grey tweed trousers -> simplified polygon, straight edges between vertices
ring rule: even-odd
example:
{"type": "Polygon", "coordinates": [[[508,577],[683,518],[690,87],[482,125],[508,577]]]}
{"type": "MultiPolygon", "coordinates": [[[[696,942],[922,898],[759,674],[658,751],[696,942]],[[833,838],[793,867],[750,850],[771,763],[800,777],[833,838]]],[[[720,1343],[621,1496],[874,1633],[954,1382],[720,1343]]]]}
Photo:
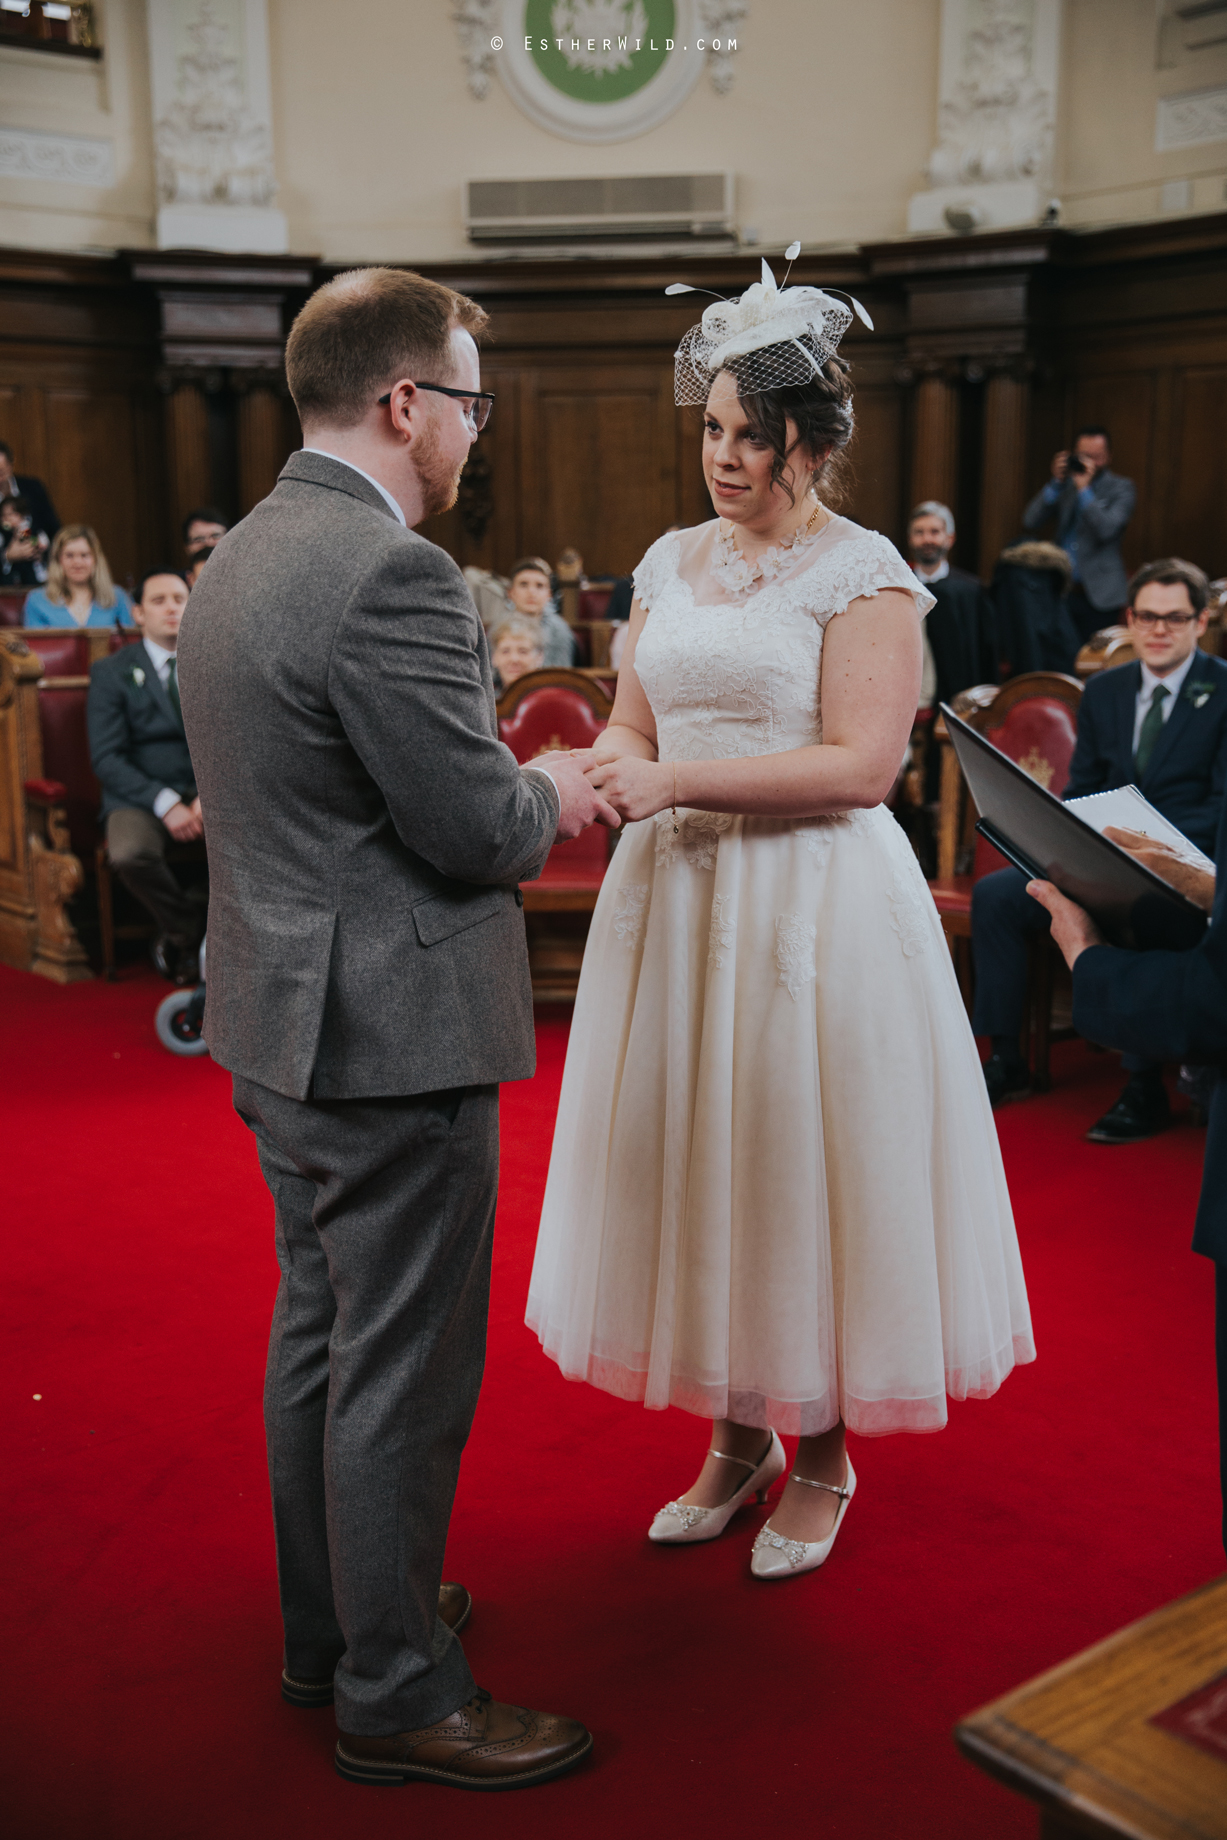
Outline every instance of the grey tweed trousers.
{"type": "Polygon", "coordinates": [[[470,1429],[484,1363],[498,1153],[498,1087],[488,1086],[394,1098],[301,1102],[235,1076],[234,1107],[257,1137],[261,1167],[274,1201],[280,1281],[273,1314],[264,1403],[286,1668],[293,1678],[334,1678],[337,1723],[345,1733],[380,1736],[429,1725],[460,1707],[476,1690],[461,1645],[436,1614],[445,1544],[462,1451],[470,1429]]]}

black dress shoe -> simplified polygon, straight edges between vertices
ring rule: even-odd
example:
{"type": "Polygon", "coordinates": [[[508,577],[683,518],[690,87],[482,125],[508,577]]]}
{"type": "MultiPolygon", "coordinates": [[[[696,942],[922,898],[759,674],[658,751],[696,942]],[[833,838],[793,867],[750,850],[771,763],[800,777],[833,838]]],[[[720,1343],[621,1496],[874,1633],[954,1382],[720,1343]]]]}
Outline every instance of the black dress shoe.
{"type": "Polygon", "coordinates": [[[1031,1091],[1029,1070],[1023,1060],[1009,1061],[999,1054],[993,1054],[984,1064],[983,1071],[991,1105],[995,1108],[1009,1099],[1027,1094],[1031,1091]]]}
{"type": "Polygon", "coordinates": [[[1134,1076],[1129,1080],[1116,1104],[1095,1123],[1086,1134],[1087,1141],[1109,1144],[1137,1143],[1156,1134],[1171,1124],[1171,1113],[1166,1091],[1161,1081],[1134,1076]]]}
{"type": "MultiPolygon", "coordinates": [[[[281,1686],[282,1696],[291,1705],[308,1708],[326,1707],[334,1703],[334,1677],[298,1679],[283,1670],[281,1686]]],[[[445,1581],[440,1585],[438,1611],[440,1619],[457,1635],[465,1627],[472,1613],[472,1598],[467,1589],[459,1583],[445,1581]]]]}

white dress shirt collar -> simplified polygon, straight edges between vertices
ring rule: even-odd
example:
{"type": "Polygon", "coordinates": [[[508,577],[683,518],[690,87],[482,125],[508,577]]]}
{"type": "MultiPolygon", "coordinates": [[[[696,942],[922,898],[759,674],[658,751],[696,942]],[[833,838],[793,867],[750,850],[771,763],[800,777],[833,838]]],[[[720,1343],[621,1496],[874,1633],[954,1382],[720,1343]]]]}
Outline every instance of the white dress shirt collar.
{"type": "Polygon", "coordinates": [[[945,558],[930,572],[925,572],[922,567],[915,564],[910,565],[914,574],[921,583],[927,586],[947,578],[950,572],[949,560],[945,558]]]}
{"type": "Polygon", "coordinates": [[[1162,683],[1170,693],[1164,707],[1165,718],[1178,696],[1191,668],[1197,657],[1197,647],[1178,668],[1162,677],[1157,676],[1143,661],[1141,668],[1141,684],[1140,697],[1149,707],[1155,688],[1162,683]]]}
{"type": "Polygon", "coordinates": [[[168,677],[170,661],[175,654],[154,642],[146,634],[142,641],[148,655],[161,682],[165,686],[168,677]]]}
{"type": "Polygon", "coordinates": [[[314,453],[330,459],[337,463],[348,467],[357,473],[379,492],[401,525],[407,528],[407,520],[401,507],[386,488],[375,478],[354,463],[317,447],[304,447],[301,451],[305,453],[314,453]]]}

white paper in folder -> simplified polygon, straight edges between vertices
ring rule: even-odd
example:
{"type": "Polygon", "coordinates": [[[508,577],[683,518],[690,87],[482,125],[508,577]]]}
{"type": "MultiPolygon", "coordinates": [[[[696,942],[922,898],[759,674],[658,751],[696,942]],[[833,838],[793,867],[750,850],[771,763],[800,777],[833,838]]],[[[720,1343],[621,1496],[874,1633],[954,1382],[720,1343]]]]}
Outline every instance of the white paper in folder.
{"type": "Polygon", "coordinates": [[[1067,800],[1068,807],[1101,835],[1109,826],[1143,833],[1156,841],[1167,844],[1187,861],[1213,873],[1215,864],[1153,806],[1133,784],[1106,792],[1067,800]]]}

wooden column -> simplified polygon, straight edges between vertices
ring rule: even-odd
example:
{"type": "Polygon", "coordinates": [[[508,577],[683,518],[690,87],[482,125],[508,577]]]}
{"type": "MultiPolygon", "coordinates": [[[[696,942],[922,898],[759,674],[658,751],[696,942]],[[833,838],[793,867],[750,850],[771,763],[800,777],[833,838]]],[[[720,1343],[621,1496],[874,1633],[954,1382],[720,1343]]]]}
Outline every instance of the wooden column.
{"type": "Polygon", "coordinates": [[[238,399],[238,474],[240,515],[244,516],[272,491],[286,456],[281,399],[271,383],[260,382],[241,389],[238,399]]]}
{"type": "Polygon", "coordinates": [[[956,380],[940,371],[922,376],[916,390],[912,455],[911,504],[934,498],[948,505],[953,505],[957,489],[958,443],[958,392],[956,380]]]}
{"type": "Polygon", "coordinates": [[[983,435],[979,548],[981,575],[987,580],[1001,551],[1019,536],[1026,497],[1026,456],[1028,381],[1020,368],[991,375],[986,385],[983,435]]]}
{"type": "Polygon", "coordinates": [[[179,549],[181,522],[193,508],[210,502],[212,495],[212,474],[208,425],[208,412],[203,385],[193,381],[172,382],[166,398],[166,441],[170,508],[175,549],[179,549]]]}

